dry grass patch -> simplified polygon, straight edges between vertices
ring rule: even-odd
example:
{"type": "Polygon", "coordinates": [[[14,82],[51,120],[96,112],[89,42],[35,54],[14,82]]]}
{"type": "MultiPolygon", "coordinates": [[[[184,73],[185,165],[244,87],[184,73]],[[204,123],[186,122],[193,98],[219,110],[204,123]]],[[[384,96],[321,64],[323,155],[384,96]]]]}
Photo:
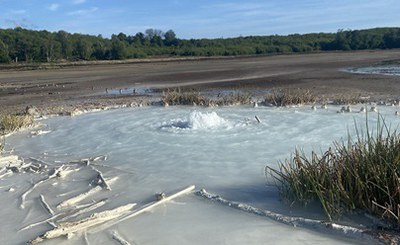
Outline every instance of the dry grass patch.
{"type": "Polygon", "coordinates": [[[332,104],[337,105],[348,105],[363,104],[367,102],[368,102],[368,100],[367,98],[363,98],[360,96],[340,96],[334,99],[333,98],[332,104]]]}
{"type": "Polygon", "coordinates": [[[252,99],[252,95],[250,93],[246,93],[238,92],[236,93],[232,93],[228,95],[224,96],[220,99],[215,102],[217,104],[222,106],[229,105],[237,105],[250,104],[252,99]]]}
{"type": "Polygon", "coordinates": [[[179,89],[175,89],[163,91],[162,100],[163,104],[166,105],[208,105],[209,103],[209,99],[204,96],[202,96],[199,92],[191,91],[182,91],[178,88],[179,89]]]}
{"type": "Polygon", "coordinates": [[[22,128],[30,126],[33,124],[33,116],[29,115],[16,115],[9,114],[5,115],[0,115],[0,131],[3,135],[9,133],[14,132],[22,128]]]}
{"type": "Polygon", "coordinates": [[[270,94],[268,94],[265,100],[266,105],[267,104],[271,104],[275,106],[281,106],[300,105],[312,103],[316,103],[316,96],[309,91],[310,90],[294,89],[285,89],[275,90],[276,89],[272,90],[270,94]]]}

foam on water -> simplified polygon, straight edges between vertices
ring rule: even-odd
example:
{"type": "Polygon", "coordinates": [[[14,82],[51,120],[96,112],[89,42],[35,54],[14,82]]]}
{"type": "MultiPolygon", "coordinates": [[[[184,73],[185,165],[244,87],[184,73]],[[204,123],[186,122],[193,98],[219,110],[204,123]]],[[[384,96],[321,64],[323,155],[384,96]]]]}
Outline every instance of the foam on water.
{"type": "Polygon", "coordinates": [[[204,112],[204,113],[197,111],[192,111],[186,118],[182,119],[173,119],[168,122],[164,122],[161,127],[163,129],[167,129],[171,128],[176,129],[181,129],[202,130],[208,130],[226,128],[230,127],[230,123],[226,120],[218,115],[215,111],[211,112],[204,112]]]}

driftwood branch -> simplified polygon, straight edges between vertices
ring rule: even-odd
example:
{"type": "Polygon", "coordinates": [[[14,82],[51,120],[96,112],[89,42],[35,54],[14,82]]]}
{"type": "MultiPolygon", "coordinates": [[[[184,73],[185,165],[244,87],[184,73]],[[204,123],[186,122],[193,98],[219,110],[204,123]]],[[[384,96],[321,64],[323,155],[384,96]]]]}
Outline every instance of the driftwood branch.
{"type": "MultiPolygon", "coordinates": [[[[60,203],[57,207],[57,209],[63,209],[72,206],[90,196],[102,190],[102,187],[98,185],[93,188],[87,191],[76,196],[66,200],[60,203]]],[[[109,184],[113,182],[118,178],[116,176],[115,178],[108,180],[109,184]]]]}
{"type": "Polygon", "coordinates": [[[63,213],[58,213],[60,214],[57,214],[45,220],[41,221],[31,224],[27,225],[28,226],[23,227],[19,230],[17,231],[21,231],[32,228],[36,226],[40,225],[53,221],[59,217],[63,215],[63,213]]]}
{"type": "Polygon", "coordinates": [[[138,215],[151,209],[159,205],[169,201],[180,196],[191,192],[195,189],[195,185],[192,185],[172,195],[166,197],[160,200],[155,201],[143,206],[140,208],[131,212],[125,216],[121,217],[120,219],[116,220],[113,222],[109,222],[106,224],[91,231],[91,233],[95,233],[101,231],[126,220],[138,215]]]}
{"type": "Polygon", "coordinates": [[[115,230],[112,234],[112,238],[116,241],[121,245],[132,245],[127,241],[116,231],[115,230]]]}
{"type": "Polygon", "coordinates": [[[40,199],[43,205],[48,212],[52,215],[54,215],[54,212],[46,201],[43,195],[41,193],[40,198],[40,199]]]}
{"type": "Polygon", "coordinates": [[[55,208],[59,209],[63,209],[72,206],[90,196],[102,190],[102,187],[100,186],[94,186],[96,187],[92,188],[89,190],[76,196],[66,200],[63,201],[55,208]]]}
{"type": "Polygon", "coordinates": [[[63,222],[70,219],[74,218],[82,214],[92,211],[101,207],[107,202],[107,199],[104,199],[97,202],[92,204],[92,205],[82,209],[78,211],[71,215],[65,217],[59,220],[56,221],[58,222],[63,222]]]}
{"type": "Polygon", "coordinates": [[[336,223],[310,219],[299,217],[292,217],[266,210],[259,209],[246,204],[230,201],[223,198],[217,195],[209,193],[203,189],[195,193],[196,195],[221,204],[226,206],[240,210],[249,213],[257,215],[266,217],[275,221],[288,225],[297,227],[298,226],[311,229],[325,232],[338,234],[353,238],[364,239],[371,241],[377,241],[377,239],[370,230],[362,229],[345,225],[336,224],[336,223]]]}
{"type": "Polygon", "coordinates": [[[98,170],[93,167],[92,168],[97,174],[97,178],[101,183],[102,186],[107,190],[111,190],[111,188],[109,184],[107,182],[103,176],[102,172],[98,170]]]}
{"type": "Polygon", "coordinates": [[[129,212],[136,204],[135,203],[131,203],[116,208],[111,210],[108,210],[93,214],[87,218],[80,220],[72,222],[68,222],[60,223],[58,227],[46,232],[28,243],[32,244],[37,244],[46,240],[47,240],[63,236],[88,229],[89,228],[106,222],[117,218],[129,212]]]}
{"type": "Polygon", "coordinates": [[[38,186],[54,178],[61,176],[60,173],[63,170],[64,166],[65,165],[63,165],[58,168],[54,169],[53,173],[47,177],[43,179],[36,183],[24,193],[21,196],[21,202],[20,206],[23,210],[25,206],[24,207],[25,200],[28,194],[29,194],[38,186]]]}

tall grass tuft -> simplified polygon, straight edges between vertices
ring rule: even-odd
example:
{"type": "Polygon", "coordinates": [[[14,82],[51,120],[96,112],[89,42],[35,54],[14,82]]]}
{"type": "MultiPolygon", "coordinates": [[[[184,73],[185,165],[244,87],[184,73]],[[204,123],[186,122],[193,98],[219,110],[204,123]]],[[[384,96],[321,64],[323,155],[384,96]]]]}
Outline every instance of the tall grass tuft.
{"type": "Polygon", "coordinates": [[[234,93],[231,93],[227,95],[226,95],[214,102],[217,104],[223,106],[237,105],[241,105],[250,104],[252,99],[252,95],[250,93],[244,92],[238,92],[234,93]]]}
{"type": "Polygon", "coordinates": [[[13,115],[9,114],[7,115],[0,115],[0,131],[4,134],[14,132],[22,128],[27,127],[33,124],[33,116],[29,115],[13,115]]]}
{"type": "Polygon", "coordinates": [[[348,142],[335,142],[333,146],[320,156],[313,151],[310,156],[306,156],[302,151],[296,150],[292,159],[288,159],[279,165],[279,170],[266,166],[266,173],[271,175],[276,181],[281,197],[285,200],[306,205],[314,201],[319,202],[329,220],[337,219],[344,211],[361,210],[387,221],[398,228],[400,224],[400,135],[395,131],[390,130],[384,122],[380,119],[375,133],[369,133],[367,124],[367,133],[363,135],[357,130],[357,138],[354,142],[349,138],[348,142]]]}
{"type": "Polygon", "coordinates": [[[5,145],[5,137],[4,135],[0,133],[0,157],[3,151],[4,151],[5,145]]]}
{"type": "Polygon", "coordinates": [[[265,100],[266,105],[267,104],[271,104],[275,106],[281,106],[300,105],[304,104],[313,103],[316,101],[316,96],[312,94],[309,90],[295,89],[282,89],[280,90],[272,90],[270,94],[268,94],[265,100]]]}
{"type": "Polygon", "coordinates": [[[182,91],[178,88],[179,89],[175,89],[163,91],[162,102],[166,105],[208,105],[209,101],[209,99],[204,96],[202,96],[199,92],[191,91],[182,91]]]}

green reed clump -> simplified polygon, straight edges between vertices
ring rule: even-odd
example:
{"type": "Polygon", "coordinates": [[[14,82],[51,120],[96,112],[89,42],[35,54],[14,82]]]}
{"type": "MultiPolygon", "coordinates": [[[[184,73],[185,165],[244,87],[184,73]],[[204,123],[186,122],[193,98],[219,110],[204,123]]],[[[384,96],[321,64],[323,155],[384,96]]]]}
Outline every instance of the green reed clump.
{"type": "Polygon", "coordinates": [[[329,149],[323,154],[319,155],[314,152],[308,157],[303,152],[296,150],[292,159],[288,159],[279,165],[279,170],[267,166],[265,171],[275,179],[281,196],[284,200],[305,205],[314,201],[319,202],[329,220],[337,219],[345,211],[350,211],[358,209],[377,216],[399,227],[400,221],[400,136],[396,131],[392,131],[383,123],[378,122],[378,129],[373,135],[368,132],[368,124],[366,135],[362,136],[358,133],[357,141],[335,142],[333,147],[329,149]]]}
{"type": "Polygon", "coordinates": [[[164,104],[173,105],[208,105],[209,101],[206,97],[201,95],[199,92],[191,91],[181,91],[181,89],[171,89],[173,90],[167,89],[169,90],[163,91],[162,101],[164,104]]]}
{"type": "Polygon", "coordinates": [[[265,100],[266,105],[267,104],[271,104],[275,106],[281,106],[300,105],[304,104],[313,103],[316,101],[316,96],[309,91],[310,90],[294,89],[282,89],[280,90],[272,90],[270,94],[268,94],[265,100]]]}

